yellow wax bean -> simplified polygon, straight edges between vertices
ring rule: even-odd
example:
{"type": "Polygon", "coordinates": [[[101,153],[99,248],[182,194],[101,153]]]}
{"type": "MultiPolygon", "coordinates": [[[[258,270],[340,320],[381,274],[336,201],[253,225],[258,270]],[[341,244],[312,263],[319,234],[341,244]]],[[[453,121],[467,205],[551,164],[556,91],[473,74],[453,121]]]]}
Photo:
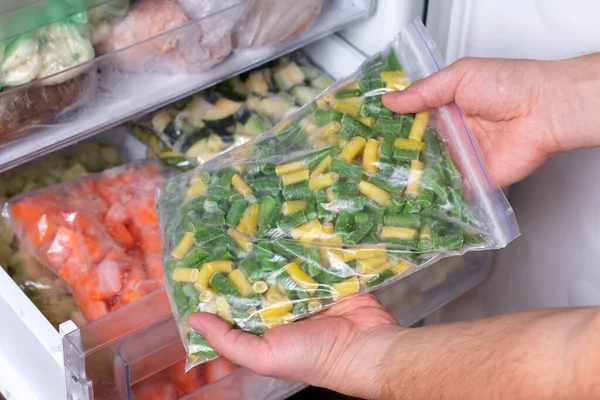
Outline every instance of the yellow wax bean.
{"type": "Polygon", "coordinates": [[[359,291],[360,287],[359,281],[357,276],[355,276],[336,284],[332,286],[333,291],[332,296],[333,300],[336,301],[342,298],[356,293],[359,291]]]}
{"type": "Polygon", "coordinates": [[[291,301],[286,297],[282,297],[277,301],[273,302],[269,301],[263,301],[263,308],[258,312],[263,320],[284,315],[289,312],[293,310],[293,305],[291,301]]]}
{"type": "Polygon", "coordinates": [[[386,88],[395,91],[401,91],[407,88],[411,83],[410,79],[409,79],[405,77],[400,77],[402,78],[397,78],[388,80],[386,83],[386,88]]]}
{"type": "Polygon", "coordinates": [[[248,235],[255,236],[258,229],[258,220],[260,208],[259,204],[255,203],[249,206],[249,212],[248,217],[247,228],[246,232],[242,231],[248,235]]]}
{"type": "Polygon", "coordinates": [[[381,206],[386,206],[390,200],[392,196],[387,192],[377,186],[370,183],[366,181],[361,181],[359,185],[359,191],[363,194],[368,197],[381,206]]]}
{"type": "Polygon", "coordinates": [[[302,169],[282,176],[283,185],[289,185],[303,181],[309,179],[309,171],[306,169],[302,169]]]}
{"type": "Polygon", "coordinates": [[[398,138],[394,141],[395,148],[396,147],[402,149],[412,150],[416,150],[420,151],[425,150],[426,146],[427,145],[423,142],[410,139],[398,138]]]}
{"type": "Polygon", "coordinates": [[[250,239],[246,236],[240,231],[234,228],[229,228],[227,231],[228,236],[229,236],[235,241],[245,250],[249,252],[252,251],[253,245],[250,239]]]}
{"type": "Polygon", "coordinates": [[[291,230],[291,234],[294,239],[298,240],[302,243],[310,243],[321,237],[323,232],[323,228],[319,220],[320,219],[315,218],[291,230]]]}
{"type": "Polygon", "coordinates": [[[402,78],[406,76],[404,72],[402,71],[382,71],[380,75],[382,80],[386,82],[393,79],[402,78]]]}
{"type": "Polygon", "coordinates": [[[292,321],[293,317],[291,313],[287,313],[280,316],[271,317],[267,318],[263,318],[263,321],[268,328],[271,329],[285,324],[291,321],[292,321]]]}
{"type": "Polygon", "coordinates": [[[235,189],[241,194],[245,197],[248,197],[251,193],[252,195],[252,191],[251,189],[239,174],[235,174],[232,178],[232,184],[235,189]]]}
{"type": "Polygon", "coordinates": [[[332,158],[331,156],[327,156],[317,165],[311,173],[310,175],[310,179],[312,179],[318,176],[327,172],[328,172],[330,164],[332,158]]]}
{"type": "Polygon", "coordinates": [[[307,202],[304,200],[294,200],[292,201],[287,201],[283,203],[282,210],[283,214],[286,215],[286,216],[298,211],[303,211],[305,210],[307,206],[307,202]]]}
{"type": "Polygon", "coordinates": [[[433,236],[432,233],[430,229],[427,225],[425,225],[421,228],[420,235],[420,239],[426,241],[431,241],[433,240],[433,236]]]}
{"type": "Polygon", "coordinates": [[[181,259],[190,251],[194,244],[193,240],[194,238],[194,233],[190,232],[186,232],[181,240],[173,250],[171,254],[174,258],[181,259]]]}
{"type": "Polygon", "coordinates": [[[199,300],[203,302],[210,302],[216,298],[217,294],[213,289],[205,289],[200,293],[199,298],[199,300]]]}
{"type": "Polygon", "coordinates": [[[410,197],[417,197],[420,193],[421,189],[422,173],[424,169],[424,163],[417,160],[411,160],[411,168],[409,174],[406,192],[406,195],[410,197]]]}
{"type": "Polygon", "coordinates": [[[371,173],[377,173],[377,165],[379,149],[380,144],[378,140],[374,139],[369,139],[365,146],[363,157],[363,167],[366,172],[371,173]]]}
{"type": "Polygon", "coordinates": [[[405,262],[400,262],[391,267],[391,269],[394,273],[394,274],[398,275],[406,271],[410,266],[411,265],[405,262]]]}
{"type": "Polygon", "coordinates": [[[201,290],[205,290],[208,289],[210,279],[214,273],[210,266],[208,262],[202,265],[199,271],[199,273],[195,281],[195,287],[201,290]]]}
{"type": "Polygon", "coordinates": [[[314,299],[310,299],[307,305],[308,310],[311,312],[316,312],[321,310],[322,308],[322,303],[318,300],[314,299]]]}
{"type": "Polygon", "coordinates": [[[174,281],[190,283],[194,282],[197,278],[199,273],[197,269],[193,268],[175,268],[173,271],[172,277],[174,281]]]}
{"type": "Polygon", "coordinates": [[[337,121],[332,121],[323,126],[325,127],[324,131],[325,135],[329,136],[337,134],[341,129],[341,124],[337,121]]]}
{"type": "Polygon", "coordinates": [[[206,189],[206,184],[200,179],[200,180],[190,185],[186,193],[185,197],[184,202],[187,202],[198,197],[203,194],[206,189]]]}
{"type": "Polygon", "coordinates": [[[381,239],[388,239],[392,238],[404,240],[417,240],[419,233],[416,229],[400,227],[395,227],[385,226],[383,228],[382,226],[381,239]]]}
{"type": "Polygon", "coordinates": [[[355,251],[355,259],[363,259],[381,257],[386,257],[387,253],[387,249],[385,245],[381,244],[382,245],[373,245],[373,246],[357,248],[355,251]]]}
{"type": "Polygon", "coordinates": [[[385,264],[386,264],[387,260],[385,257],[378,257],[376,258],[370,258],[358,260],[357,265],[357,271],[361,274],[371,274],[379,272],[379,268],[385,264]]]}
{"type": "Polygon", "coordinates": [[[295,161],[293,162],[279,165],[275,167],[275,171],[278,176],[282,176],[305,168],[304,162],[302,161],[295,161]]]}
{"type": "Polygon", "coordinates": [[[329,173],[317,176],[309,180],[309,186],[310,190],[316,190],[321,189],[332,186],[334,182],[339,181],[339,174],[331,172],[329,173]]]}
{"type": "Polygon", "coordinates": [[[376,122],[373,118],[369,117],[358,117],[360,118],[356,118],[365,125],[371,128],[374,128],[376,124],[376,122]]]}
{"type": "Polygon", "coordinates": [[[235,268],[228,276],[228,278],[236,289],[237,289],[242,296],[247,296],[254,291],[253,290],[252,286],[246,277],[241,270],[235,268]]]}
{"type": "Polygon", "coordinates": [[[284,268],[284,269],[300,287],[306,289],[309,293],[313,293],[317,289],[319,284],[311,277],[302,270],[297,264],[293,263],[288,263],[284,268]]]}
{"type": "Polygon", "coordinates": [[[252,286],[253,291],[257,293],[262,294],[266,292],[269,288],[269,287],[266,282],[262,281],[256,281],[252,286]]]}
{"type": "Polygon", "coordinates": [[[233,262],[228,260],[217,260],[206,263],[203,264],[203,268],[207,267],[214,273],[218,272],[220,273],[227,274],[232,272],[233,270],[233,262]]]}
{"type": "Polygon", "coordinates": [[[245,234],[249,234],[249,226],[250,220],[251,208],[252,207],[248,206],[242,215],[242,216],[238,225],[237,229],[241,232],[245,234]]]}
{"type": "Polygon", "coordinates": [[[230,324],[233,325],[233,318],[231,310],[227,301],[223,296],[218,296],[215,301],[216,306],[217,310],[217,315],[222,319],[226,321],[230,324]]]}
{"type": "Polygon", "coordinates": [[[415,115],[415,118],[409,134],[409,139],[417,141],[422,141],[428,122],[429,118],[429,111],[423,111],[425,112],[420,112],[415,115]]]}
{"type": "Polygon", "coordinates": [[[350,162],[363,151],[366,143],[366,139],[361,136],[354,136],[343,149],[339,155],[339,158],[347,162],[350,162]]]}

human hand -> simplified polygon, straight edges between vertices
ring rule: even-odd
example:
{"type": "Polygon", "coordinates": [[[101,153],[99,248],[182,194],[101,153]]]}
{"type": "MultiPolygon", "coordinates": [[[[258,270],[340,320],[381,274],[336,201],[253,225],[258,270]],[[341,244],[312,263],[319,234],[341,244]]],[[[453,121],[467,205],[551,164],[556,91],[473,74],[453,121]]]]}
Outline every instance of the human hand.
{"type": "Polygon", "coordinates": [[[487,59],[462,59],[428,78],[414,83],[404,91],[386,94],[383,98],[384,104],[393,111],[400,113],[417,112],[455,102],[461,109],[478,141],[490,168],[500,186],[510,185],[530,175],[552,156],[561,152],[600,144],[600,118],[597,111],[600,106],[600,98],[597,94],[600,89],[600,55],[594,55],[574,59],[552,62],[487,59]]]}
{"type": "Polygon", "coordinates": [[[382,391],[386,390],[380,377],[380,366],[394,341],[403,330],[373,295],[364,294],[346,300],[306,319],[269,330],[261,338],[232,328],[228,323],[209,313],[196,313],[189,316],[188,322],[192,328],[203,334],[215,351],[237,364],[248,368],[260,374],[280,378],[302,382],[317,386],[326,387],[348,395],[366,398],[382,398],[382,391]]]}

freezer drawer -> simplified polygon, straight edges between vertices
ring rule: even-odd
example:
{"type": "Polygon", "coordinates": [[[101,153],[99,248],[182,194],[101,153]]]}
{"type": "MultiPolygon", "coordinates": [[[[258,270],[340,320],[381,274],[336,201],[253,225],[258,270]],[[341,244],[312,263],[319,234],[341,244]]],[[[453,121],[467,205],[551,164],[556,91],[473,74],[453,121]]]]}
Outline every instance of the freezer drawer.
{"type": "MultiPolygon", "coordinates": [[[[134,385],[184,359],[185,354],[164,290],[160,290],[85,326],[65,336],[63,343],[68,400],[112,399],[137,399],[132,389],[134,385]]],[[[385,306],[402,325],[410,326],[449,301],[473,287],[488,276],[492,252],[478,252],[446,259],[382,290],[377,295],[385,306]]],[[[185,399],[284,399],[302,388],[302,384],[260,376],[248,370],[241,368],[220,380],[188,395],[185,399]]]]}

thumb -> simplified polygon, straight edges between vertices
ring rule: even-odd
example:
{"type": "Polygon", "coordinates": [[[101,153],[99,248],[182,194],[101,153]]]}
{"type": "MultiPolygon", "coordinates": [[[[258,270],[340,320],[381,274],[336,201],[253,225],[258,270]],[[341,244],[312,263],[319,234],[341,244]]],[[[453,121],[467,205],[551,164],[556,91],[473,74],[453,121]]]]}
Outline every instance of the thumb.
{"type": "Polygon", "coordinates": [[[199,312],[190,315],[187,321],[192,328],[203,335],[216,352],[236,364],[246,367],[250,367],[253,370],[265,374],[269,363],[266,358],[268,353],[268,345],[262,338],[234,329],[225,321],[214,315],[209,313],[199,312]]]}
{"type": "Polygon", "coordinates": [[[399,113],[412,113],[443,106],[454,101],[456,91],[465,75],[472,61],[467,59],[462,59],[424,79],[415,82],[404,90],[385,94],[382,99],[385,106],[392,111],[399,113]]]}

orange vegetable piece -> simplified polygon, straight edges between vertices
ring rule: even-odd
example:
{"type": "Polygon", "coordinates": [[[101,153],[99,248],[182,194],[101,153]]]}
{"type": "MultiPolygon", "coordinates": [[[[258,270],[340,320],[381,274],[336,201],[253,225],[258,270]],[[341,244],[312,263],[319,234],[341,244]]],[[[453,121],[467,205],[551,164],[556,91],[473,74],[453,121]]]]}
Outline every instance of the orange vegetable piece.
{"type": "Polygon", "coordinates": [[[223,357],[219,357],[219,358],[212,360],[205,364],[205,372],[208,384],[212,383],[230,374],[236,370],[239,367],[223,357]]]}
{"type": "Polygon", "coordinates": [[[133,248],[134,244],[134,240],[133,238],[123,223],[111,222],[106,221],[104,225],[108,234],[119,244],[128,250],[133,248]]]}
{"type": "Polygon", "coordinates": [[[185,361],[181,361],[171,366],[168,370],[171,382],[175,385],[178,393],[178,396],[182,397],[186,395],[194,392],[202,387],[202,382],[198,379],[197,370],[193,369],[185,373],[185,361]]]}

